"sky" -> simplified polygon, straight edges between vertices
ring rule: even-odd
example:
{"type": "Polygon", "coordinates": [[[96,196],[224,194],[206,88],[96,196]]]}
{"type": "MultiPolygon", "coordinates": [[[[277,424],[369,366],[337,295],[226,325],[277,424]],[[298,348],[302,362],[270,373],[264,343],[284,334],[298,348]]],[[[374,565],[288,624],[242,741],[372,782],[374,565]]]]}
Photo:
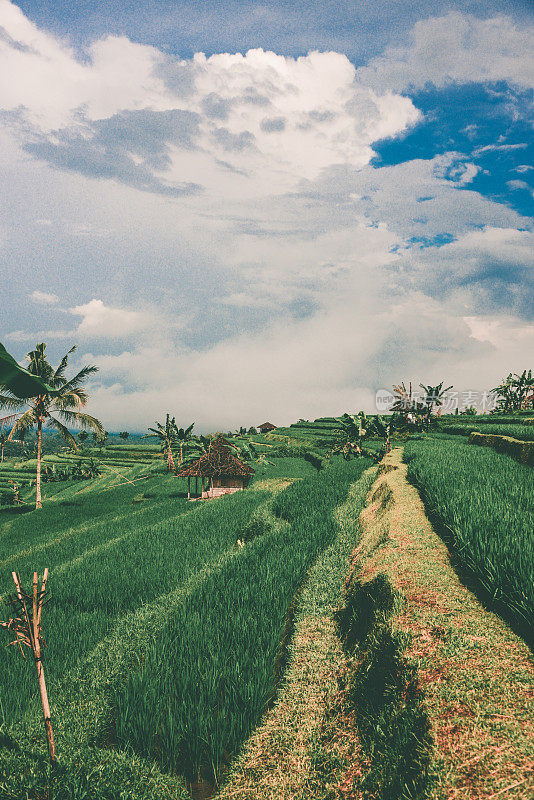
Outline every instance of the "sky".
{"type": "Polygon", "coordinates": [[[357,0],[245,2],[134,2],[0,0],[0,274],[2,281],[0,340],[18,360],[43,340],[54,363],[76,342],[71,368],[94,362],[100,369],[91,381],[89,412],[99,416],[108,430],[144,430],[168,412],[199,430],[216,430],[376,409],[376,392],[402,381],[453,384],[462,404],[476,403],[507,374],[534,366],[533,212],[534,10],[530,2],[357,0]]]}

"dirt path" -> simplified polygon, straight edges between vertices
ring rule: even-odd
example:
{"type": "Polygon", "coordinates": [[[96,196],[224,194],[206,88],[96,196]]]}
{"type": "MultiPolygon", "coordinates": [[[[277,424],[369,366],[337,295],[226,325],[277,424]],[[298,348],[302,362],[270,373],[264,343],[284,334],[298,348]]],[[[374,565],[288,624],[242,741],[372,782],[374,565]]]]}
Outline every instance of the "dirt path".
{"type": "Polygon", "coordinates": [[[360,582],[370,581],[380,573],[386,574],[393,587],[404,599],[404,608],[392,621],[393,628],[409,638],[404,657],[416,667],[431,724],[435,744],[434,765],[435,781],[429,797],[469,800],[497,798],[531,798],[534,793],[534,728],[532,716],[534,672],[528,648],[499,617],[483,608],[471,592],[462,585],[450,563],[448,550],[427,519],[419,493],[406,481],[407,466],[402,463],[402,451],[398,449],[387,455],[371,494],[371,501],[360,517],[364,535],[352,559],[360,582]]]}
{"type": "Polygon", "coordinates": [[[370,763],[360,741],[360,724],[345,688],[364,656],[348,659],[342,649],[333,618],[334,607],[341,602],[340,576],[365,587],[379,575],[390,583],[396,596],[395,610],[388,622],[394,636],[399,635],[404,644],[401,658],[415,677],[431,727],[432,749],[430,769],[431,780],[423,795],[433,800],[529,800],[534,795],[532,706],[534,673],[528,648],[499,617],[485,610],[470,591],[462,585],[452,567],[447,548],[431,526],[418,493],[408,482],[400,448],[388,454],[370,491],[364,511],[362,484],[355,484],[349,499],[336,510],[341,532],[336,554],[327,553],[315,568],[302,612],[297,616],[289,666],[277,700],[245,746],[219,796],[219,800],[351,800],[383,797],[382,789],[365,790],[370,763]]]}

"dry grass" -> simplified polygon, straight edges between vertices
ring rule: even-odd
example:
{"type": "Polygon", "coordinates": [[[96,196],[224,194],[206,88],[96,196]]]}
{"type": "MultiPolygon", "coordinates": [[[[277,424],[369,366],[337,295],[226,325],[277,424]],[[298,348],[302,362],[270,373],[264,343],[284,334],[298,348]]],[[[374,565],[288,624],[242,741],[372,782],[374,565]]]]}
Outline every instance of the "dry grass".
{"type": "Polygon", "coordinates": [[[403,655],[417,668],[420,685],[424,692],[435,745],[434,781],[429,797],[441,800],[487,800],[497,797],[525,800],[532,797],[534,789],[533,756],[534,727],[532,722],[533,668],[528,648],[496,615],[485,610],[459,580],[450,563],[448,551],[427,520],[422,502],[417,492],[407,481],[401,450],[394,450],[389,456],[371,494],[370,503],[361,516],[364,534],[352,561],[362,566],[357,578],[362,583],[384,573],[393,587],[405,599],[403,611],[392,618],[393,630],[407,636],[408,643],[403,655]]]}
{"type": "Polygon", "coordinates": [[[266,714],[235,763],[219,795],[219,800],[328,800],[357,800],[352,788],[354,774],[361,770],[359,744],[354,722],[344,706],[339,684],[346,667],[346,660],[334,626],[333,609],[341,599],[342,580],[348,570],[348,557],[358,537],[358,515],[377,469],[371,468],[352,486],[346,501],[335,510],[340,535],[314,567],[302,595],[300,608],[296,615],[294,635],[289,648],[289,665],[274,705],[266,714]]]}

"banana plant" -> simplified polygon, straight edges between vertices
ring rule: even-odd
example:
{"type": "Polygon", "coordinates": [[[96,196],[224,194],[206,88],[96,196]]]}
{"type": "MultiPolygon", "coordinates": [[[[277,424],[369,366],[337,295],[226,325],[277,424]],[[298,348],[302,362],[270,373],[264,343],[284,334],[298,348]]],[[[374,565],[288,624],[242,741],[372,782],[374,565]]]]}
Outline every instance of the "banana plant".
{"type": "Polygon", "coordinates": [[[173,449],[177,442],[177,428],[174,416],[172,420],[167,412],[165,424],[162,424],[156,421],[156,428],[148,428],[151,433],[145,434],[142,438],[157,438],[160,444],[162,453],[167,460],[167,467],[169,472],[175,469],[173,449]]]}

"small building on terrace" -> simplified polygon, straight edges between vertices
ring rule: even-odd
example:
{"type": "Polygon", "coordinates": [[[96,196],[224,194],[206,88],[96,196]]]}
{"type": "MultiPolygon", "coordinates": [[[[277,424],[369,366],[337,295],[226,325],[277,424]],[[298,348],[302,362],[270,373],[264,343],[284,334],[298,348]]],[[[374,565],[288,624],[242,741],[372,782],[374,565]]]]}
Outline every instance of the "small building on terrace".
{"type": "Polygon", "coordinates": [[[263,433],[267,433],[276,430],[276,426],[269,422],[266,422],[261,425],[258,426],[258,431],[263,434],[263,433]]]}
{"type": "Polygon", "coordinates": [[[207,452],[178,472],[176,477],[188,477],[188,499],[191,499],[191,493],[192,485],[191,478],[195,479],[194,495],[198,498],[207,499],[244,490],[255,473],[254,469],[236,456],[234,449],[222,436],[211,443],[207,452]]]}

